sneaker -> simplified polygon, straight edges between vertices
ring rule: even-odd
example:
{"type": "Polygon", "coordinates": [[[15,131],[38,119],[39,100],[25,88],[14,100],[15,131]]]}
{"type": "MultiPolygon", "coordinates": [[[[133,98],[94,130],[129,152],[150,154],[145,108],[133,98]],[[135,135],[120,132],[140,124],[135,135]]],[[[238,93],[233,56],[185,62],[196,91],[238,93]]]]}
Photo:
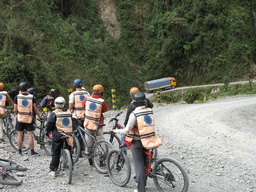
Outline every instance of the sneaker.
{"type": "Polygon", "coordinates": [[[40,154],[34,151],[32,153],[31,151],[31,156],[40,156],[40,154]]]}
{"type": "Polygon", "coordinates": [[[54,171],[50,171],[49,174],[49,176],[54,177],[56,177],[56,172],[54,171]]]}
{"type": "Polygon", "coordinates": [[[22,156],[22,152],[17,152],[17,155],[22,156]]]}

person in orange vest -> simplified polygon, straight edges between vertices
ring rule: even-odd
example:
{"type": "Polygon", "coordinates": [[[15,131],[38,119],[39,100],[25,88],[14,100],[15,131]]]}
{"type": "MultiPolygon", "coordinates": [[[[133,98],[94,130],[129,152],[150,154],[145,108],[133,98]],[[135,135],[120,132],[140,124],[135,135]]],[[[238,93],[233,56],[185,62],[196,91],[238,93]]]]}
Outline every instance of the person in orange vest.
{"type": "Polygon", "coordinates": [[[50,170],[49,175],[53,177],[56,177],[56,172],[58,168],[59,164],[60,158],[61,149],[63,145],[63,139],[60,138],[67,133],[72,133],[73,127],[72,129],[73,124],[72,119],[72,115],[70,111],[66,109],[65,104],[66,106],[66,100],[62,97],[57,97],[54,102],[55,108],[56,108],[47,120],[46,127],[46,132],[48,136],[50,132],[51,134],[52,132],[52,148],[51,152],[52,158],[50,164],[50,170]]]}
{"type": "Polygon", "coordinates": [[[4,87],[5,87],[4,83],[0,82],[0,143],[3,142],[5,142],[3,138],[3,117],[6,116],[6,104],[8,100],[9,104],[13,106],[13,101],[9,95],[7,91],[4,91],[4,87]]]}
{"type": "MultiPolygon", "coordinates": [[[[99,122],[101,124],[105,123],[104,122],[104,118],[103,113],[104,113],[109,110],[106,102],[102,97],[102,96],[104,92],[104,88],[101,84],[97,84],[93,86],[92,94],[89,97],[85,98],[82,102],[82,104],[85,108],[85,113],[84,128],[86,128],[92,135],[96,134],[98,140],[101,140],[103,137],[103,127],[99,127],[99,126],[95,124],[95,122],[99,122]]],[[[85,138],[88,144],[89,148],[89,149],[92,147],[93,143],[93,139],[85,134],[85,138]]],[[[89,164],[92,165],[92,159],[89,158],[89,164]]],[[[89,155],[91,151],[89,150],[89,151],[84,152],[88,155],[89,155]]]]}
{"type": "Polygon", "coordinates": [[[42,118],[36,105],[36,100],[34,96],[28,93],[28,89],[29,87],[27,83],[22,81],[19,85],[19,89],[20,91],[18,95],[14,97],[14,111],[16,115],[17,118],[15,127],[18,132],[17,142],[18,144],[18,155],[22,155],[22,146],[23,142],[24,130],[28,131],[27,132],[30,150],[31,150],[31,156],[36,156],[40,154],[36,152],[34,150],[34,141],[33,134],[34,128],[32,120],[33,120],[33,116],[34,112],[41,120],[42,118]]]}
{"type": "Polygon", "coordinates": [[[136,176],[138,182],[136,191],[141,192],[145,192],[146,180],[146,175],[144,171],[145,162],[145,158],[144,151],[155,148],[163,144],[158,136],[156,136],[155,132],[154,117],[152,109],[147,106],[145,94],[142,92],[136,92],[133,96],[132,104],[133,104],[135,108],[133,112],[130,113],[129,119],[125,128],[123,129],[118,129],[112,130],[116,133],[127,134],[125,140],[131,143],[132,154],[134,162],[134,168],[136,176]]]}

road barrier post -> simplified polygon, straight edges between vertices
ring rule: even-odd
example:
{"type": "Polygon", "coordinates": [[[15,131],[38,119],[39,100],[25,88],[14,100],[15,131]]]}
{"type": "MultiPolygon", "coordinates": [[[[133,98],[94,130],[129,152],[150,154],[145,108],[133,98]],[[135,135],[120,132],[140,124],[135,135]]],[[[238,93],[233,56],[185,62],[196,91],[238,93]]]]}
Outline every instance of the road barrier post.
{"type": "Polygon", "coordinates": [[[159,104],[160,102],[160,88],[158,88],[157,93],[157,98],[159,104]]]}
{"type": "Polygon", "coordinates": [[[116,102],[116,93],[115,89],[111,89],[112,97],[112,107],[115,111],[117,107],[116,102]]]}

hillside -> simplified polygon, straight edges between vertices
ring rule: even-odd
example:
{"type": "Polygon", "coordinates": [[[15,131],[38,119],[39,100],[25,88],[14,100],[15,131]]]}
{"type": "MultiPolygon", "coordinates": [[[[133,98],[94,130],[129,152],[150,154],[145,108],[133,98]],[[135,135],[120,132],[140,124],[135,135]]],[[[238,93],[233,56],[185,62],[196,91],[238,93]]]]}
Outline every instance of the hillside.
{"type": "Polygon", "coordinates": [[[41,98],[52,88],[56,88],[62,96],[68,97],[67,89],[72,88],[72,81],[76,78],[82,78],[85,86],[89,92],[92,86],[97,83],[103,84],[106,90],[105,96],[111,104],[111,89],[116,89],[119,107],[126,105],[129,98],[128,90],[133,86],[143,87],[143,82],[147,80],[170,76],[176,76],[179,86],[214,83],[218,83],[226,79],[233,81],[250,79],[255,76],[255,64],[256,58],[255,33],[252,23],[254,7],[250,1],[228,0],[220,1],[212,0],[203,1],[191,0],[176,1],[110,0],[105,1],[99,0],[54,0],[48,1],[2,0],[0,4],[0,81],[4,82],[8,91],[14,96],[17,92],[17,85],[22,81],[27,81],[33,87],[37,88],[37,98],[41,98]]]}

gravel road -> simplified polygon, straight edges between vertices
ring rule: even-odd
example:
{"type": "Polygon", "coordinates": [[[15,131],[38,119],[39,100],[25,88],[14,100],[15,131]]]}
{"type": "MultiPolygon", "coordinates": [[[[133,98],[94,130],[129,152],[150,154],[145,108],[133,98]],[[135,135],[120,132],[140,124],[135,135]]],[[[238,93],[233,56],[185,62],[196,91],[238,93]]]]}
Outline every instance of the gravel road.
{"type": "MultiPolygon", "coordinates": [[[[256,95],[245,96],[241,95],[222,99],[202,104],[187,104],[183,103],[167,105],[155,103],[154,111],[156,122],[157,133],[163,141],[164,145],[159,148],[159,157],[171,157],[179,161],[186,169],[188,173],[190,181],[189,192],[256,192],[256,99],[256,95]]],[[[19,175],[23,178],[23,184],[17,187],[9,186],[0,186],[1,191],[5,192],[28,191],[48,192],[52,191],[71,192],[132,192],[135,188],[132,178],[127,186],[122,188],[115,186],[107,176],[99,174],[93,167],[89,167],[88,162],[86,157],[81,158],[75,166],[73,174],[73,181],[71,185],[67,185],[64,181],[64,176],[61,175],[56,178],[52,178],[48,176],[50,157],[45,155],[37,146],[36,150],[41,153],[41,156],[35,157],[30,157],[27,153],[21,157],[16,155],[16,152],[10,147],[8,142],[4,145],[0,143],[0,157],[9,158],[19,162],[27,166],[29,170],[19,175]]],[[[152,180],[148,179],[147,192],[152,192],[156,191],[152,180]]],[[[105,114],[106,122],[119,111],[110,111],[105,114]]],[[[120,122],[124,122],[125,112],[120,118],[120,122]]]]}

